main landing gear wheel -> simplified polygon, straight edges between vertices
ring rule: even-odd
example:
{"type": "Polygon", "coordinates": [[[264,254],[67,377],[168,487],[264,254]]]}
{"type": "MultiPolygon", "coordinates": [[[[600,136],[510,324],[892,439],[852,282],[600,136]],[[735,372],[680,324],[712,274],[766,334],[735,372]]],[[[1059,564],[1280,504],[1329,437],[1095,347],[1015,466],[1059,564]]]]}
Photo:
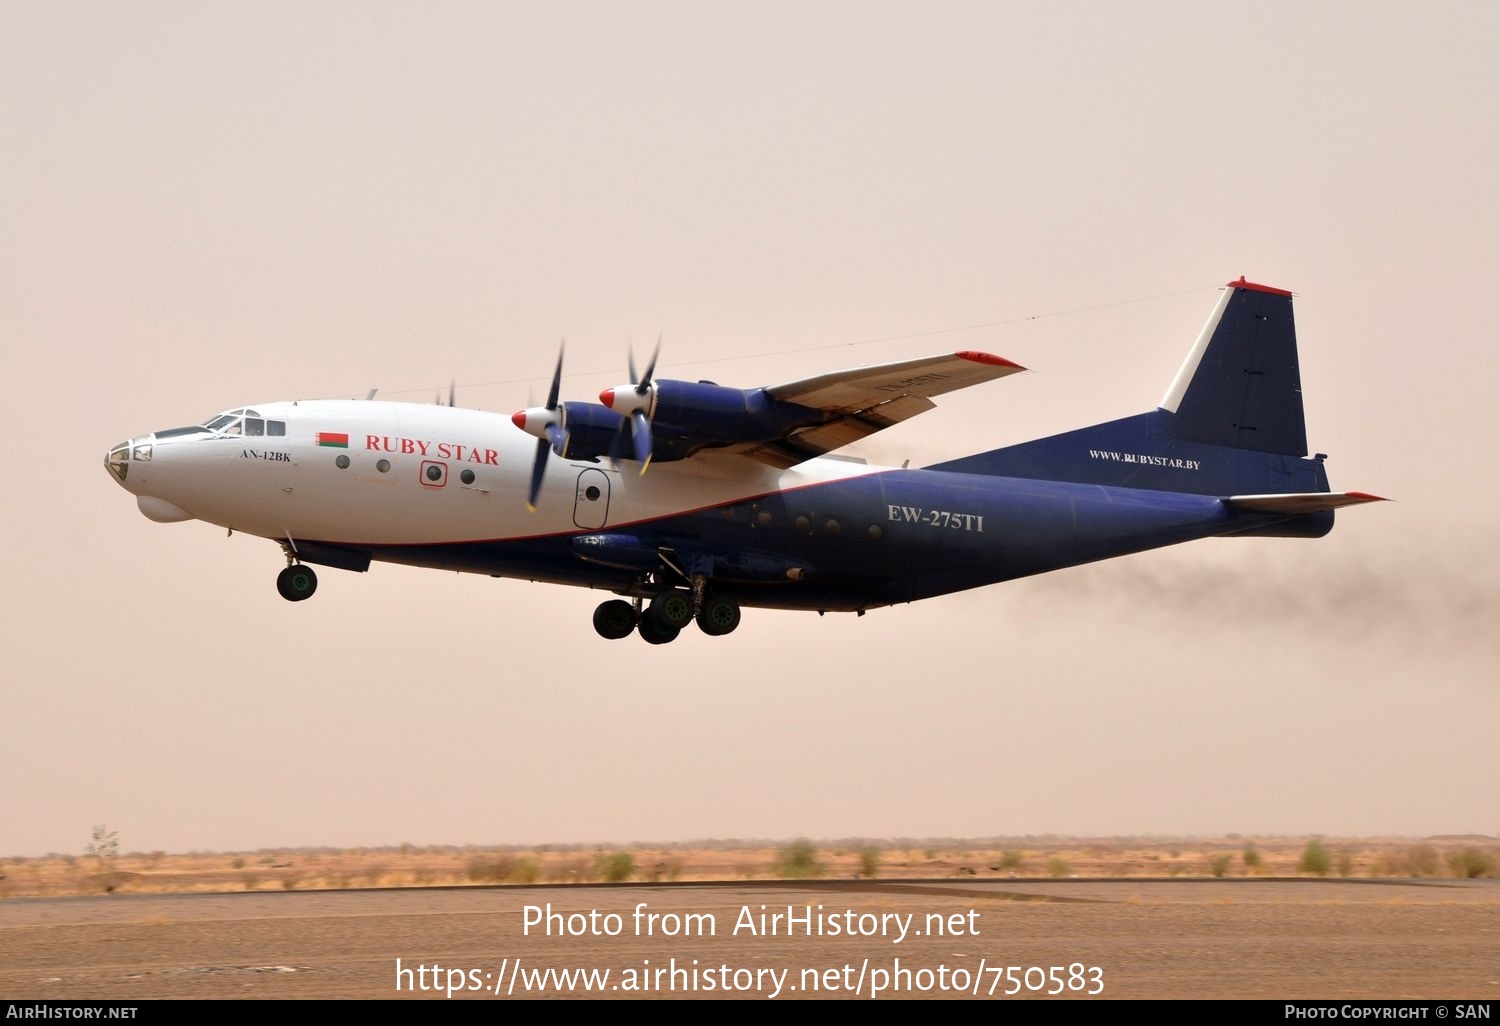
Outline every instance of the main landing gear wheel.
{"type": "Polygon", "coordinates": [[[704,600],[696,618],[698,625],[702,632],[710,636],[721,636],[732,632],[740,624],[741,614],[739,605],[728,598],[711,596],[704,600]]]}
{"type": "Polygon", "coordinates": [[[641,617],[637,628],[640,635],[647,643],[655,645],[666,644],[676,639],[681,629],[661,627],[651,616],[647,615],[641,617]]]}
{"type": "Polygon", "coordinates": [[[597,607],[593,615],[593,627],[601,637],[612,640],[623,639],[633,632],[638,624],[635,609],[631,603],[618,599],[604,602],[597,607]]]}
{"type": "Polygon", "coordinates": [[[692,621],[694,613],[692,597],[686,591],[674,590],[661,593],[653,598],[648,608],[647,616],[653,623],[664,631],[670,631],[674,634],[692,621]]]}
{"type": "Polygon", "coordinates": [[[317,577],[311,568],[300,564],[293,564],[283,569],[277,577],[277,589],[281,596],[288,601],[301,601],[311,597],[317,587],[317,577]]]}

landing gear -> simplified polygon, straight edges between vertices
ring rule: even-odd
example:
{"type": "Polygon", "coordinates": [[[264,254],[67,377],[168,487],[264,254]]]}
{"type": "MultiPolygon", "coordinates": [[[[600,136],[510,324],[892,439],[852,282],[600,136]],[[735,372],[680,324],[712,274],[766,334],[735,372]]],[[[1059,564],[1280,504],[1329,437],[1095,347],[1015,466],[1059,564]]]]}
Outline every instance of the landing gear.
{"type": "Polygon", "coordinates": [[[663,631],[670,631],[674,636],[694,618],[694,602],[689,594],[679,590],[672,590],[660,594],[652,599],[643,622],[648,618],[663,631]]]}
{"type": "Polygon", "coordinates": [[[312,596],[317,587],[317,577],[310,567],[300,564],[292,564],[283,569],[277,577],[277,590],[284,599],[295,602],[304,600],[312,596]]]}
{"type": "Polygon", "coordinates": [[[636,629],[638,617],[636,610],[630,602],[616,599],[607,601],[598,606],[593,615],[593,627],[601,637],[612,640],[625,638],[636,629]]]}
{"type": "Polygon", "coordinates": [[[708,636],[721,636],[730,633],[739,625],[741,617],[740,607],[733,600],[720,596],[708,596],[702,603],[696,617],[697,625],[708,636]]]}
{"type": "Polygon", "coordinates": [[[650,644],[657,645],[666,644],[676,639],[680,632],[680,628],[661,627],[650,615],[641,616],[638,627],[638,631],[644,641],[650,644]]]}

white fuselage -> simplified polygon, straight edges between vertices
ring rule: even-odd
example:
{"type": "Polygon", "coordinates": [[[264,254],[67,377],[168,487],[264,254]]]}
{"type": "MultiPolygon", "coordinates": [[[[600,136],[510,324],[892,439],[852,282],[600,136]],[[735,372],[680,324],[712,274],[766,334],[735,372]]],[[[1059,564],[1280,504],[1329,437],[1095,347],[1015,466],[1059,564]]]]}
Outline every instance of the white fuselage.
{"type": "Polygon", "coordinates": [[[165,438],[146,436],[133,440],[133,450],[147,449],[149,459],[130,459],[122,486],[137,496],[143,512],[157,520],[196,519],[271,540],[304,539],[351,545],[419,545],[501,540],[586,531],[642,522],[749,497],[882,470],[838,459],[817,459],[785,471],[735,456],[653,464],[643,476],[637,462],[582,461],[550,456],[535,511],[527,510],[526,493],[537,441],[518,430],[507,415],[443,406],[381,401],[321,400],[260,404],[253,409],[265,421],[285,424],[285,434],[252,436],[205,431],[165,438]]]}

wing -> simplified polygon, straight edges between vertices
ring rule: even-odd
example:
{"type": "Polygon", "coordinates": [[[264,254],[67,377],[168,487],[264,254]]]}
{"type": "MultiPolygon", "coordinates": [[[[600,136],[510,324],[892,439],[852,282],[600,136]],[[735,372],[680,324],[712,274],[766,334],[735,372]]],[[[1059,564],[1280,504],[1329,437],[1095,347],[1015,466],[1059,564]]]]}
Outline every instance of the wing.
{"type": "Polygon", "coordinates": [[[771,399],[819,411],[819,418],[774,440],[739,443],[727,450],[779,467],[788,467],[836,449],[933,408],[932,397],[1020,372],[1027,369],[999,356],[973,351],[962,352],[834,372],[763,389],[771,399]]]}

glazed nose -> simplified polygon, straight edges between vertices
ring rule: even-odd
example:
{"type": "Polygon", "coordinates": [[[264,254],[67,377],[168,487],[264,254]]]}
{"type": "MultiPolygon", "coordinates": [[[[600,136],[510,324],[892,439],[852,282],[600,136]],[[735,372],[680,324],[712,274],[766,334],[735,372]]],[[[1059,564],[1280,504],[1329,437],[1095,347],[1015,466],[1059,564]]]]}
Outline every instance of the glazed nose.
{"type": "Polygon", "coordinates": [[[152,458],[152,446],[153,436],[148,435],[118,443],[107,452],[104,462],[105,467],[120,484],[126,483],[131,462],[146,462],[152,458]]]}

